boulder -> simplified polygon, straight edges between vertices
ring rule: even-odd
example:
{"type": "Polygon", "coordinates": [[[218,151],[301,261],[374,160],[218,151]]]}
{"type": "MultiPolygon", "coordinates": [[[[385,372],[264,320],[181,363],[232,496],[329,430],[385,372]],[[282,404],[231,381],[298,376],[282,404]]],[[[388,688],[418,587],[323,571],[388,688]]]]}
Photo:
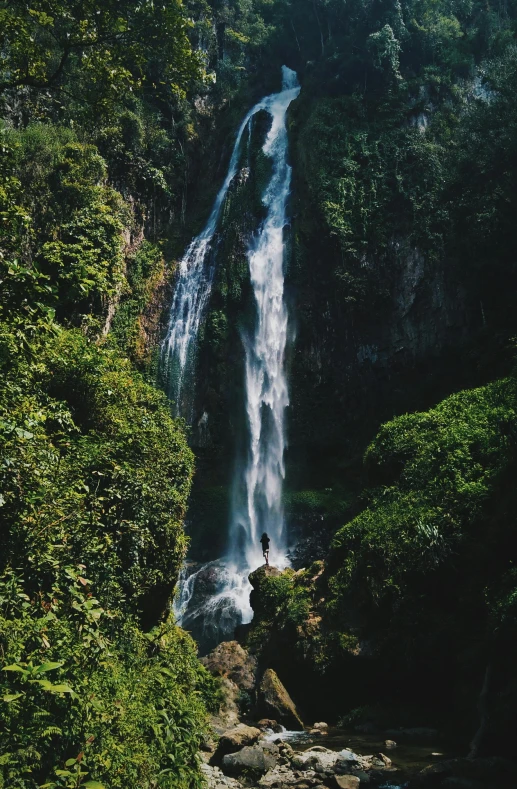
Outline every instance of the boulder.
{"type": "Polygon", "coordinates": [[[374,767],[390,767],[392,763],[390,758],[381,753],[377,753],[372,759],[372,763],[374,767]]]}
{"type": "Polygon", "coordinates": [[[252,656],[235,641],[221,642],[210,654],[200,659],[202,663],[212,675],[221,678],[221,687],[224,699],[218,715],[212,717],[212,726],[214,730],[220,733],[239,723],[240,712],[239,705],[239,698],[242,690],[252,694],[255,684],[255,678],[257,663],[256,658],[252,656]]]}
{"type": "Polygon", "coordinates": [[[211,715],[210,722],[213,729],[218,735],[229,729],[239,724],[240,720],[240,712],[239,701],[240,691],[236,684],[224,676],[221,680],[221,690],[223,698],[219,711],[217,715],[211,715]]]}
{"type": "Polygon", "coordinates": [[[393,740],[389,739],[387,739],[384,744],[387,750],[388,749],[393,749],[397,747],[397,743],[393,740]]]}
{"type": "MultiPolygon", "coordinates": [[[[353,775],[359,778],[361,787],[365,787],[371,784],[371,774],[360,769],[355,769],[353,775]]],[[[384,776],[382,783],[385,784],[386,776],[384,776]]],[[[390,784],[392,784],[391,775],[390,776],[390,784]]]]}
{"type": "Polygon", "coordinates": [[[313,729],[318,730],[324,730],[328,729],[328,724],[324,722],[313,723],[313,729]]]}
{"type": "Polygon", "coordinates": [[[275,733],[280,733],[283,728],[276,720],[264,718],[257,722],[257,727],[262,731],[271,730],[275,733]]]}
{"type": "Polygon", "coordinates": [[[281,741],[279,745],[278,741],[276,744],[278,745],[280,754],[288,758],[288,759],[292,759],[294,755],[294,752],[292,748],[288,743],[281,741]]]}
{"type": "Polygon", "coordinates": [[[256,676],[257,662],[256,658],[248,653],[237,641],[221,642],[207,657],[201,658],[201,662],[212,675],[227,678],[233,682],[240,690],[250,692],[254,689],[256,676]]]}
{"type": "Polygon", "coordinates": [[[331,779],[328,783],[328,786],[332,789],[358,789],[360,785],[361,781],[357,776],[347,775],[333,775],[331,779]]]}
{"type": "Polygon", "coordinates": [[[292,760],[292,766],[302,771],[311,770],[320,773],[333,772],[336,764],[340,757],[340,753],[326,749],[320,746],[314,746],[301,753],[295,754],[292,760]]]}
{"type": "Polygon", "coordinates": [[[259,687],[257,708],[264,715],[273,718],[290,730],[304,730],[304,725],[289,694],[280,680],[275,671],[271,669],[267,669],[263,676],[259,687]]]}
{"type": "Polygon", "coordinates": [[[330,749],[326,748],[323,746],[315,745],[310,747],[306,749],[305,748],[305,752],[314,752],[329,753],[333,753],[335,752],[330,749]]]}
{"type": "Polygon", "coordinates": [[[235,752],[246,746],[253,745],[259,738],[262,732],[257,728],[251,727],[241,723],[235,727],[226,731],[220,736],[217,748],[211,760],[211,764],[221,764],[224,755],[235,752]]]}
{"type": "Polygon", "coordinates": [[[223,771],[229,775],[252,774],[258,774],[262,775],[266,773],[277,765],[279,754],[278,747],[272,743],[267,742],[244,747],[236,753],[227,754],[223,758],[222,763],[223,771]]]}
{"type": "Polygon", "coordinates": [[[258,787],[268,789],[319,789],[324,789],[321,779],[321,777],[309,771],[302,776],[286,766],[278,766],[271,770],[258,781],[258,787]]]}
{"type": "Polygon", "coordinates": [[[267,789],[277,789],[277,787],[294,786],[299,779],[297,777],[293,771],[287,767],[282,765],[279,765],[268,771],[258,782],[258,787],[264,787],[267,789]]]}

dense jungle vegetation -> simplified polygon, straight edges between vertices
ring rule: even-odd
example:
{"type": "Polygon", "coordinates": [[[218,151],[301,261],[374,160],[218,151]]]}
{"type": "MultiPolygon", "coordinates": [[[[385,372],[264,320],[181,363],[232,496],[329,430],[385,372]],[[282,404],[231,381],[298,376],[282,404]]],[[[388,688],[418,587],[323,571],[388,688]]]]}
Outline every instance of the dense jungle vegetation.
{"type": "MultiPolygon", "coordinates": [[[[480,746],[491,752],[503,747],[515,726],[516,571],[515,498],[517,407],[513,368],[516,288],[517,8],[512,1],[444,0],[166,0],[162,4],[127,0],[0,0],[0,655],[0,785],[7,789],[200,787],[195,755],[219,698],[216,683],[197,661],[194,642],[166,616],[187,542],[183,529],[195,462],[182,421],[174,419],[160,384],[159,351],[176,258],[204,219],[221,177],[236,124],[253,100],[276,88],[282,62],[298,70],[303,90],[290,116],[294,178],[288,281],[298,337],[292,348],[289,478],[292,511],[329,519],[326,562],[270,582],[268,624],[277,661],[290,659],[293,682],[333,690],[343,715],[354,707],[421,694],[422,703],[446,714],[467,740],[479,725],[476,703],[487,671],[490,677],[488,710],[480,746]],[[402,341],[389,335],[410,296],[429,289],[402,341]],[[360,677],[361,698],[344,692],[347,677],[360,677]]],[[[205,545],[218,546],[226,508],[220,462],[234,442],[233,408],[241,385],[235,351],[249,290],[241,247],[257,200],[252,178],[225,212],[225,239],[210,309],[201,341],[197,411],[211,410],[210,440],[198,450],[209,487],[196,498],[205,545]]]]}

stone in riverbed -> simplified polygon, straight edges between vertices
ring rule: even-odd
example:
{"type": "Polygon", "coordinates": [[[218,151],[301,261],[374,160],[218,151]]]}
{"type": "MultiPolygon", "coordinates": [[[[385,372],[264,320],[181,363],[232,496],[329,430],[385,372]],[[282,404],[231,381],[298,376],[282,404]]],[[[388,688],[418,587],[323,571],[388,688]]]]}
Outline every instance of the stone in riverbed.
{"type": "Polygon", "coordinates": [[[397,747],[397,743],[393,740],[389,739],[387,739],[384,744],[387,750],[388,749],[393,749],[397,747]]]}
{"type": "Polygon", "coordinates": [[[361,781],[357,776],[347,775],[334,775],[330,781],[328,782],[328,786],[332,789],[359,789],[361,781]]]}
{"type": "Polygon", "coordinates": [[[309,752],[309,751],[313,752],[330,753],[336,753],[330,749],[323,747],[325,746],[314,745],[316,746],[311,746],[303,751],[305,752],[309,752]]]}
{"type": "Polygon", "coordinates": [[[280,733],[284,728],[275,720],[266,718],[263,718],[257,722],[257,727],[262,731],[269,729],[276,733],[280,733]]]}
{"type": "Polygon", "coordinates": [[[250,746],[246,746],[236,753],[226,754],[222,761],[223,771],[231,775],[239,775],[244,773],[259,774],[263,775],[276,766],[279,754],[278,747],[272,743],[261,743],[250,746]]]}
{"type": "Polygon", "coordinates": [[[258,696],[258,710],[264,714],[273,718],[284,725],[288,729],[300,731],[304,729],[303,723],[289,694],[274,670],[268,668],[264,674],[260,684],[258,696]]]}
{"type": "Polygon", "coordinates": [[[372,759],[372,763],[374,767],[390,767],[392,763],[390,758],[381,753],[377,753],[372,759]]]}
{"type": "Polygon", "coordinates": [[[340,757],[340,753],[326,749],[320,746],[314,746],[302,753],[298,753],[293,757],[292,762],[293,767],[297,768],[304,771],[309,770],[313,770],[319,773],[333,772],[336,765],[340,757]]]}
{"type": "Polygon", "coordinates": [[[224,732],[220,737],[216,750],[211,760],[211,764],[220,764],[224,755],[235,752],[246,746],[253,745],[259,738],[262,732],[257,728],[251,727],[241,723],[237,726],[224,732]]]}
{"type": "Polygon", "coordinates": [[[328,724],[324,722],[318,722],[313,724],[313,729],[325,730],[328,729],[328,724]]]}
{"type": "Polygon", "coordinates": [[[201,771],[206,781],[207,789],[242,789],[242,784],[235,779],[224,775],[218,767],[202,763],[200,766],[201,771]]]}
{"type": "Polygon", "coordinates": [[[289,758],[290,759],[294,756],[294,751],[292,747],[286,742],[279,740],[274,743],[278,745],[280,754],[289,758]]]}

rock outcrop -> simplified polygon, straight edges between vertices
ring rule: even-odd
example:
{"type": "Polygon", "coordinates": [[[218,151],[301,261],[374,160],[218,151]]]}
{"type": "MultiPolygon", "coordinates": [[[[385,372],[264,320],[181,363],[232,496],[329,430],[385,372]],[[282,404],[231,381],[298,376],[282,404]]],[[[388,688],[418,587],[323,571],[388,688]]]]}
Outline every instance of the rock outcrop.
{"type": "Polygon", "coordinates": [[[212,675],[227,678],[241,690],[250,691],[254,688],[257,663],[256,659],[251,655],[236,641],[226,641],[221,643],[209,654],[200,660],[212,675]]]}
{"type": "Polygon", "coordinates": [[[293,701],[275,671],[271,669],[267,669],[262,678],[258,691],[257,710],[261,716],[265,716],[273,718],[288,729],[295,730],[303,730],[304,726],[299,714],[293,701]]]}
{"type": "Polygon", "coordinates": [[[239,698],[241,691],[252,694],[255,687],[257,666],[257,660],[251,655],[236,641],[221,642],[209,655],[200,659],[203,664],[212,675],[220,678],[224,699],[218,716],[212,718],[212,726],[219,733],[223,733],[228,729],[237,725],[240,719],[239,698]]]}
{"type": "Polygon", "coordinates": [[[249,581],[252,587],[252,590],[250,594],[250,605],[255,614],[260,614],[261,600],[261,588],[266,578],[273,578],[281,576],[282,572],[274,566],[267,565],[263,565],[249,575],[249,581]]]}

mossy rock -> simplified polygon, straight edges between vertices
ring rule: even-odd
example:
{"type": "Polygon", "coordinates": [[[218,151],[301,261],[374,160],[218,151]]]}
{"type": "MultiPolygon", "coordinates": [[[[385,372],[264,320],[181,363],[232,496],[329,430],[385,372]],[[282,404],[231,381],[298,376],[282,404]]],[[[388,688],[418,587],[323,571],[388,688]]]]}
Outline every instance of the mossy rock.
{"type": "Polygon", "coordinates": [[[273,669],[267,669],[264,674],[259,687],[258,697],[257,712],[260,716],[268,717],[272,718],[291,730],[303,730],[304,726],[294,703],[286,689],[276,673],[273,669]]]}

